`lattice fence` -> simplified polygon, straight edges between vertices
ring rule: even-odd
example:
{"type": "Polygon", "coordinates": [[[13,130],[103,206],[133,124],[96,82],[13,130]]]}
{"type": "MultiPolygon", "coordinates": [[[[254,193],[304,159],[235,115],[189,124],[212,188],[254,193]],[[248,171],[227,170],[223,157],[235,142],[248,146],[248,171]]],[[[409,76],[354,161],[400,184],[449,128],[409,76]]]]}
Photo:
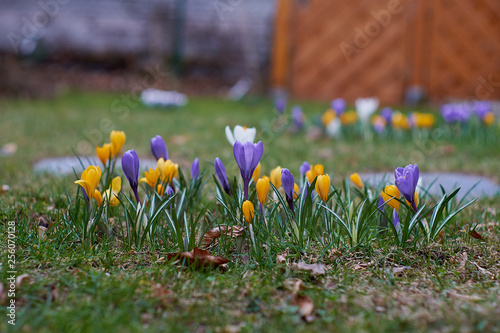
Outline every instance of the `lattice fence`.
{"type": "Polygon", "coordinates": [[[277,10],[282,11],[288,4],[289,20],[277,20],[275,41],[281,37],[290,39],[290,49],[285,52],[275,48],[273,58],[277,65],[277,53],[288,55],[288,76],[273,72],[274,85],[285,85],[297,98],[311,98],[328,99],[341,96],[351,101],[360,96],[378,96],[383,103],[402,103],[406,88],[415,85],[422,85],[433,100],[449,97],[500,98],[500,0],[466,0],[462,1],[446,0],[317,0],[303,1],[281,0],[277,10]]]}

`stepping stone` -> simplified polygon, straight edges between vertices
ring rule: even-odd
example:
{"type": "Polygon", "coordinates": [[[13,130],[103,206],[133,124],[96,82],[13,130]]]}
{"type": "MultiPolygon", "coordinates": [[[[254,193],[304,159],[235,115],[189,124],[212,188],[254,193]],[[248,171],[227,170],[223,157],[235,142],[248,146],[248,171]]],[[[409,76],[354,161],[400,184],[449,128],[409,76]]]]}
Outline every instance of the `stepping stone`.
{"type": "MultiPolygon", "coordinates": [[[[420,189],[419,195],[423,195],[427,192],[431,195],[440,197],[442,193],[440,185],[445,189],[446,193],[450,193],[459,187],[461,188],[456,197],[460,200],[469,192],[466,199],[471,200],[478,197],[492,197],[496,195],[500,195],[500,186],[492,180],[486,177],[459,173],[442,173],[438,172],[422,173],[421,171],[420,176],[419,186],[416,190],[420,189]]],[[[367,173],[359,174],[362,180],[374,187],[394,184],[394,172],[389,173],[367,173]]]]}
{"type": "MultiPolygon", "coordinates": [[[[90,165],[96,165],[102,168],[102,164],[97,156],[80,157],[80,161],[77,157],[72,157],[60,157],[43,159],[34,164],[34,171],[37,172],[44,173],[43,172],[55,175],[63,175],[74,174],[75,170],[79,176],[83,170],[90,165]]],[[[140,166],[141,170],[148,170],[150,167],[155,168],[157,164],[155,160],[142,158],[140,161],[140,166]]],[[[119,158],[116,163],[116,168],[121,168],[121,159],[119,158]]]]}

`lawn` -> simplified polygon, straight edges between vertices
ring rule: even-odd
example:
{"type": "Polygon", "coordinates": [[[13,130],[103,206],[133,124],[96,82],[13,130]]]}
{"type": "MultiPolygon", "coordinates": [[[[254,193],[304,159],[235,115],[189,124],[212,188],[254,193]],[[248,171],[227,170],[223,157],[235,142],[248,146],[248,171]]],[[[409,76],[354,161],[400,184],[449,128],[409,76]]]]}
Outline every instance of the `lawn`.
{"type": "MultiPolygon", "coordinates": [[[[420,140],[403,137],[399,140],[378,138],[368,141],[358,138],[335,140],[283,129],[270,100],[253,96],[237,102],[213,98],[192,98],[186,107],[177,109],[146,108],[124,94],[70,92],[52,100],[0,100],[0,146],[12,141],[19,147],[12,157],[0,157],[0,185],[8,184],[11,188],[0,195],[2,246],[2,270],[0,283],[8,290],[8,221],[16,221],[16,275],[28,274],[16,287],[16,326],[8,325],[7,293],[0,291],[0,331],[43,332],[109,332],[204,331],[229,332],[263,331],[430,332],[494,332],[500,330],[500,229],[499,220],[500,198],[480,199],[461,212],[434,241],[398,247],[389,236],[376,231],[373,240],[357,245],[339,241],[324,249],[314,245],[297,246],[285,235],[286,242],[264,245],[258,256],[248,249],[238,252],[233,240],[222,240],[208,249],[231,260],[224,267],[203,269],[182,266],[168,260],[169,254],[180,249],[164,242],[150,242],[140,248],[131,247],[113,238],[99,237],[92,246],[86,246],[70,223],[77,196],[76,177],[32,173],[32,164],[45,157],[95,154],[95,146],[108,141],[110,130],[122,130],[128,135],[123,151],[134,148],[140,158],[152,158],[149,139],[158,134],[165,139],[171,158],[187,176],[192,160],[197,157],[208,181],[192,215],[222,210],[214,196],[214,158],[219,157],[224,163],[230,180],[240,174],[224,132],[225,126],[244,125],[257,128],[257,140],[263,141],[262,174],[267,174],[278,165],[288,168],[298,178],[301,162],[322,163],[337,188],[353,172],[386,171],[417,162],[421,171],[448,171],[480,174],[498,180],[500,145],[479,143],[458,138],[445,139],[437,135],[420,140]],[[324,275],[294,268],[294,262],[321,263],[326,270],[324,275]],[[41,219],[50,223],[45,237],[39,234],[41,219]],[[307,302],[312,302],[314,311],[308,311],[307,302]]],[[[318,102],[301,102],[308,125],[316,123],[329,104],[318,102]]],[[[130,186],[123,176],[123,193],[130,195],[130,186]]],[[[114,220],[124,221],[124,216],[113,211],[114,220]]],[[[230,219],[226,216],[221,220],[228,225],[230,219]]],[[[430,204],[434,198],[423,198],[430,204]]]]}

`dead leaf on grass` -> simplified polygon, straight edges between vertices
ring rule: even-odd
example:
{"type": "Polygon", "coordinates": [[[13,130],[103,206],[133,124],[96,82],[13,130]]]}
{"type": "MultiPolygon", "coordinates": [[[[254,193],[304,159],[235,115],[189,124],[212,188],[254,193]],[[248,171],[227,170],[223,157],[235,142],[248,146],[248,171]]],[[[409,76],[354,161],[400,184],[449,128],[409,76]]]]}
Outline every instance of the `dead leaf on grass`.
{"type": "Polygon", "coordinates": [[[229,262],[230,260],[221,256],[216,256],[212,255],[209,251],[203,250],[196,247],[191,251],[187,252],[171,253],[167,255],[168,260],[175,260],[179,259],[183,264],[184,262],[197,268],[210,267],[217,267],[221,265],[229,262]]]}
{"type": "Polygon", "coordinates": [[[29,275],[27,274],[23,274],[18,276],[17,275],[15,283],[16,287],[20,287],[26,280],[27,283],[29,279],[29,275]]]}
{"type": "Polygon", "coordinates": [[[366,268],[369,266],[365,263],[360,263],[362,264],[357,264],[352,268],[355,270],[361,270],[366,268]]]}
{"type": "Polygon", "coordinates": [[[311,322],[314,318],[313,314],[314,308],[314,304],[311,299],[307,296],[303,295],[296,295],[294,299],[292,300],[291,304],[299,307],[299,313],[303,319],[307,322],[311,322]]]}
{"type": "Polygon", "coordinates": [[[326,267],[324,264],[318,263],[312,264],[308,264],[304,262],[301,262],[297,263],[293,263],[291,266],[292,269],[295,269],[301,271],[309,271],[314,275],[324,275],[326,272],[326,267]]]}
{"type": "Polygon", "coordinates": [[[286,258],[285,254],[278,254],[276,260],[278,264],[281,263],[286,263],[286,258]]]}
{"type": "Polygon", "coordinates": [[[467,252],[463,252],[463,253],[460,260],[460,265],[458,269],[456,270],[459,272],[463,271],[468,260],[468,256],[467,252]]]}
{"type": "Polygon", "coordinates": [[[295,293],[297,293],[300,291],[305,289],[304,284],[303,286],[303,281],[299,279],[289,279],[284,282],[284,284],[285,288],[295,293]]]}
{"type": "Polygon", "coordinates": [[[485,241],[485,240],[477,231],[473,230],[470,233],[471,236],[476,239],[483,241],[485,241]]]}
{"type": "Polygon", "coordinates": [[[164,287],[159,283],[156,283],[153,287],[152,296],[160,301],[163,305],[167,306],[173,303],[174,299],[174,293],[170,290],[164,287]]]}
{"type": "Polygon", "coordinates": [[[211,245],[214,240],[222,235],[224,235],[234,237],[238,237],[244,234],[245,230],[243,226],[238,225],[230,227],[223,225],[224,226],[219,226],[211,229],[205,233],[203,237],[202,244],[205,247],[211,245]]]}
{"type": "Polygon", "coordinates": [[[403,272],[403,271],[411,269],[411,267],[409,266],[403,266],[399,267],[394,267],[392,271],[393,274],[397,274],[403,272]]]}

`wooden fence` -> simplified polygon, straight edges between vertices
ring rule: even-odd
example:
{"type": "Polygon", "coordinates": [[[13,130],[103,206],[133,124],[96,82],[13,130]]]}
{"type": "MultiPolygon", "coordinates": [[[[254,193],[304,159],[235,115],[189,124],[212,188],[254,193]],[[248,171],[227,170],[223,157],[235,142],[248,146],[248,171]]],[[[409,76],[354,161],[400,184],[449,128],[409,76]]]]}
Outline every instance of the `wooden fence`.
{"type": "Polygon", "coordinates": [[[500,99],[500,1],[496,0],[327,0],[279,0],[275,26],[275,34],[272,61],[271,84],[289,89],[294,97],[325,99],[343,97],[350,101],[362,96],[378,96],[382,103],[402,103],[407,87],[422,86],[431,100],[436,101],[451,97],[456,98],[500,99]]]}

